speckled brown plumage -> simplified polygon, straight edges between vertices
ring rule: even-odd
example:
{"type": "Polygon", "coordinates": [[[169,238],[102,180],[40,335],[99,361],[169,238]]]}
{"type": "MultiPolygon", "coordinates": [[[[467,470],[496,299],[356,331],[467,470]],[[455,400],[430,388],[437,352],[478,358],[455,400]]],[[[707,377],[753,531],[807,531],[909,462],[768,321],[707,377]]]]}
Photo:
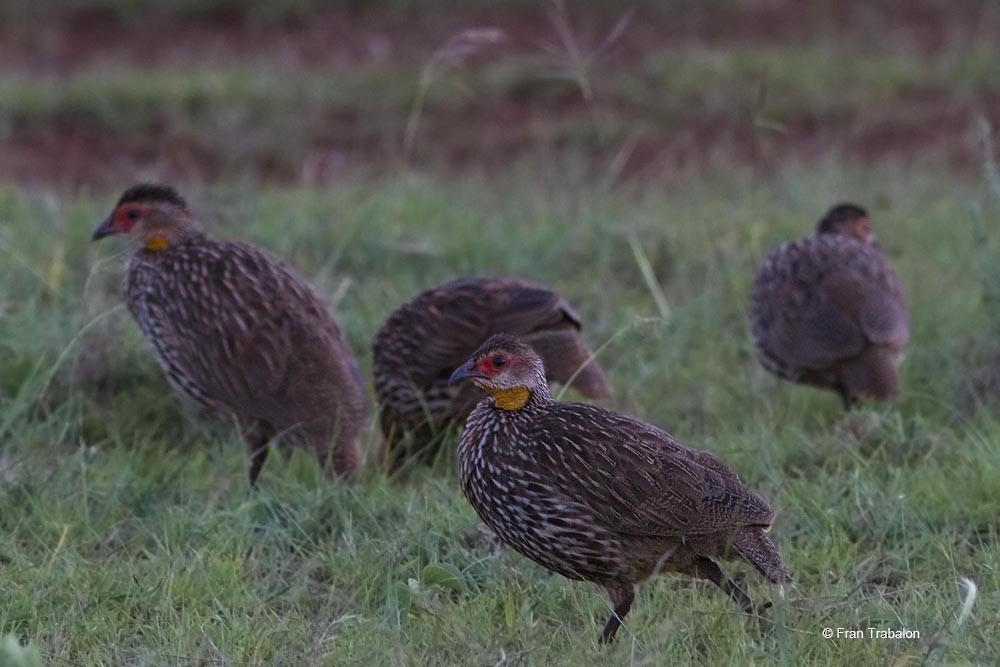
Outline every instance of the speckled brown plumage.
{"type": "Polygon", "coordinates": [[[765,368],[782,378],[837,391],[848,409],[862,395],[884,400],[898,394],[897,368],[909,336],[908,315],[902,288],[890,265],[874,243],[867,211],[851,203],[833,207],[821,220],[814,235],[778,247],[759,268],[751,295],[750,322],[758,357],[765,368]]]}
{"type": "Polygon", "coordinates": [[[582,339],[580,318],[559,294],[529,282],[512,278],[470,278],[453,281],[425,291],[392,313],[373,339],[374,384],[380,407],[384,446],[391,448],[396,466],[410,453],[433,451],[440,435],[450,424],[460,425],[484,394],[473,386],[448,386],[449,374],[492,334],[503,332],[522,337],[539,351],[545,362],[550,381],[565,384],[572,378],[571,385],[587,397],[598,398],[609,395],[603,373],[582,339]]]}
{"type": "Polygon", "coordinates": [[[213,240],[198,229],[183,199],[171,188],[141,184],[126,191],[107,220],[95,231],[94,240],[113,234],[125,234],[134,247],[123,284],[129,310],[143,331],[172,389],[197,407],[238,424],[251,454],[250,480],[254,483],[266,457],[269,439],[311,450],[322,464],[342,475],[350,475],[359,463],[358,438],[366,424],[367,407],[362,378],[348,344],[320,298],[300,275],[272,256],[248,244],[213,240]]]}
{"type": "Polygon", "coordinates": [[[775,517],[769,505],[756,493],[743,485],[735,474],[710,453],[692,450],[660,429],[645,422],[592,405],[557,402],[549,394],[541,359],[528,345],[507,335],[492,336],[453,376],[453,381],[471,380],[491,394],[479,403],[468,419],[458,452],[463,492],[484,522],[508,545],[544,567],[568,578],[593,582],[606,589],[615,607],[601,635],[606,641],[614,635],[632,603],[635,584],[659,572],[671,571],[713,581],[749,612],[755,609],[748,595],[723,575],[715,559],[737,558],[747,561],[773,583],[790,580],[777,548],[766,534],[775,517]]]}

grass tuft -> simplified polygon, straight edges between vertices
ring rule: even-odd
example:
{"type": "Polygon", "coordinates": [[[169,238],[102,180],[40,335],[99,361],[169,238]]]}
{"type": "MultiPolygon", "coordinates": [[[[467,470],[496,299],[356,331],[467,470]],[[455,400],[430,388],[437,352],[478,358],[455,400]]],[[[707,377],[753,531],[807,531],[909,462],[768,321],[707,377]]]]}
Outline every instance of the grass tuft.
{"type": "Polygon", "coordinates": [[[948,662],[986,662],[997,653],[1000,544],[996,527],[1000,422],[967,392],[965,359],[982,343],[983,312],[977,242],[969,227],[948,224],[977,196],[977,187],[918,170],[907,173],[890,205],[872,207],[878,234],[907,287],[914,327],[899,402],[843,415],[836,397],[774,380],[757,366],[746,331],[745,304],[755,265],[774,244],[807,232],[819,211],[813,193],[834,190],[877,202],[886,175],[830,163],[815,171],[791,167],[760,183],[723,173],[673,193],[586,187],[586,179],[554,190],[527,165],[515,166],[506,179],[344,181],[336,190],[209,188],[199,207],[215,233],[272,247],[312,278],[332,305],[366,372],[370,369],[369,337],[392,307],[424,288],[467,273],[520,275],[555,287],[578,309],[615,393],[609,404],[662,425],[686,442],[713,451],[772,502],[779,515],[773,533],[796,580],[783,594],[738,565],[727,566],[759,598],[774,602],[776,628],[761,636],[716,590],[666,574],[643,586],[617,646],[604,649],[594,641],[609,611],[600,591],[565,581],[477,537],[479,523],[457,488],[452,454],[388,481],[372,471],[356,486],[327,483],[306,454],[270,460],[255,494],[246,487],[244,453],[235,432],[188,415],[172,397],[119,300],[120,266],[112,248],[90,247],[87,234],[109,204],[85,195],[48,200],[15,190],[3,199],[6,250],[21,261],[5,265],[0,297],[0,561],[6,594],[0,601],[0,630],[32,643],[49,664],[212,662],[248,664],[494,663],[571,664],[586,660],[655,664],[667,656],[676,661],[804,663],[914,661],[927,654],[948,662]],[[871,626],[919,629],[922,639],[892,643],[823,640],[822,628],[871,626]],[[61,265],[58,290],[41,278],[55,260],[61,265]],[[975,581],[975,598],[967,585],[956,603],[956,581],[975,581]],[[212,213],[214,201],[228,202],[225,219],[212,213]]]}

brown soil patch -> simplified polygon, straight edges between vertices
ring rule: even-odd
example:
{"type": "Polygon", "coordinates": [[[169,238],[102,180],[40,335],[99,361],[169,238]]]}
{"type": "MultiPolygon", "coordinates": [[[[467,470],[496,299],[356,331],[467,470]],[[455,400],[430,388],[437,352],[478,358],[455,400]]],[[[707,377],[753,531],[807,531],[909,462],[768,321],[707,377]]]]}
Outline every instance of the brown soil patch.
{"type": "Polygon", "coordinates": [[[969,176],[977,174],[982,160],[971,129],[980,113],[1000,127],[1000,95],[992,95],[975,104],[961,104],[944,97],[923,103],[919,111],[901,119],[889,113],[862,121],[840,113],[786,119],[780,130],[757,127],[750,118],[739,114],[709,113],[665,130],[639,129],[619,137],[567,138],[562,129],[566,124],[600,129],[603,116],[626,113],[582,100],[545,106],[516,100],[499,100],[485,107],[475,105],[424,118],[409,164],[403,165],[401,126],[377,133],[346,113],[316,123],[303,152],[291,154],[264,146],[250,151],[230,151],[212,139],[168,128],[152,127],[147,134],[125,138],[85,122],[19,123],[0,145],[0,179],[22,183],[114,187],[138,177],[197,182],[247,178],[276,184],[299,183],[317,185],[348,176],[377,174],[404,168],[453,171],[502,170],[521,155],[549,161],[568,150],[588,158],[594,175],[616,179],[670,180],[692,176],[711,168],[742,164],[765,174],[790,159],[807,164],[836,156],[866,164],[890,161],[935,160],[969,176]]]}
{"type": "MultiPolygon", "coordinates": [[[[671,125],[649,122],[647,110],[600,96],[588,101],[572,89],[554,97],[515,92],[499,99],[473,100],[424,116],[409,167],[456,169],[503,169],[518,155],[551,156],[569,148],[592,159],[593,169],[620,178],[662,178],[735,162],[767,172],[789,158],[807,162],[834,154],[863,162],[938,158],[960,170],[974,171],[980,161],[968,129],[979,114],[1000,125],[1000,91],[980,91],[959,99],[944,91],[926,90],[903,94],[890,105],[855,113],[835,108],[781,118],[778,129],[757,124],[746,109],[694,109],[671,125]],[[606,133],[607,118],[626,131],[606,133]]],[[[0,67],[11,73],[56,76],[110,62],[142,67],[268,58],[312,68],[381,62],[419,65],[453,33],[468,26],[500,26],[510,38],[502,50],[509,54],[539,54],[558,41],[553,23],[543,11],[489,9],[397,15],[377,9],[340,9],[298,20],[263,25],[233,13],[188,20],[116,19],[103,14],[81,13],[51,18],[35,29],[9,19],[0,25],[0,67]]],[[[154,119],[144,133],[122,135],[85,118],[15,119],[0,127],[0,179],[37,184],[116,187],[138,176],[193,181],[248,177],[276,183],[323,183],[348,174],[383,172],[401,167],[402,122],[375,128],[359,111],[332,110],[315,118],[299,119],[301,151],[281,151],[281,137],[238,152],[218,141],[154,119]]],[[[887,2],[874,9],[868,2],[762,0],[746,3],[726,3],[722,11],[712,3],[683,3],[667,13],[642,4],[605,58],[619,67],[665,45],[762,43],[789,46],[833,35],[848,48],[878,48],[917,53],[937,53],[982,40],[1000,41],[1000,11],[990,3],[887,2]]],[[[584,10],[571,5],[573,32],[586,52],[598,47],[621,14],[603,9],[584,10]]]]}
{"type": "MultiPolygon", "coordinates": [[[[459,11],[440,7],[418,12],[391,12],[377,3],[357,3],[304,17],[265,23],[232,11],[187,18],[120,18],[106,12],[80,11],[55,15],[0,16],[0,58],[7,68],[29,71],[65,71],[107,61],[125,61],[149,66],[217,58],[271,57],[309,65],[422,60],[453,33],[472,26],[494,26],[504,30],[515,49],[558,43],[548,7],[473,7],[459,11]]],[[[782,46],[809,43],[821,37],[833,37],[860,48],[873,47],[903,52],[936,53],[977,39],[994,44],[1000,37],[1000,8],[989,2],[941,2],[933,0],[891,0],[875,4],[862,0],[757,0],[739,3],[723,2],[671,3],[666,7],[640,1],[628,6],[569,5],[567,10],[575,37],[585,52],[598,47],[627,8],[634,13],[625,37],[614,44],[615,53],[630,59],[665,46],[763,44],[782,46]]]]}

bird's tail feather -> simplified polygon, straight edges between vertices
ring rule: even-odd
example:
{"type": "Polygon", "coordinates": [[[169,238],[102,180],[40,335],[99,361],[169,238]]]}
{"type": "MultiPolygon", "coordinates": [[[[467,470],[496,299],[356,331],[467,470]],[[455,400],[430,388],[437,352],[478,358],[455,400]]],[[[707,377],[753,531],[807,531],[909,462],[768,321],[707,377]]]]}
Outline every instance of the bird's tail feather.
{"type": "Polygon", "coordinates": [[[878,400],[887,400],[896,396],[899,390],[897,367],[899,352],[885,347],[871,346],[856,358],[843,364],[839,372],[843,383],[853,395],[865,395],[878,400]]]}
{"type": "Polygon", "coordinates": [[[774,542],[766,535],[762,528],[747,529],[740,534],[732,545],[735,553],[755,567],[761,574],[773,583],[784,583],[791,582],[791,577],[774,542]]]}

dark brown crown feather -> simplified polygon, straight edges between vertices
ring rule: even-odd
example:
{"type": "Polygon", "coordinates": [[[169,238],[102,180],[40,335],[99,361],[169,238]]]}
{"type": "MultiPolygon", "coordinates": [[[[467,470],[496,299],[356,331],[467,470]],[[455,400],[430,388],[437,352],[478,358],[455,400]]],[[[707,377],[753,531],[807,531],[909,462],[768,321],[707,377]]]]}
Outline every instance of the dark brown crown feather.
{"type": "Polygon", "coordinates": [[[841,224],[870,216],[866,209],[856,204],[848,202],[844,202],[831,207],[820,220],[817,225],[817,232],[822,233],[834,232],[841,224]]]}
{"type": "Polygon", "coordinates": [[[158,184],[142,183],[134,185],[126,190],[119,200],[117,206],[130,203],[145,202],[151,203],[158,202],[169,203],[185,209],[187,208],[187,202],[175,189],[169,186],[158,184]]]}
{"type": "Polygon", "coordinates": [[[531,346],[524,343],[516,337],[504,332],[491,335],[472,356],[474,358],[481,358],[498,351],[513,352],[526,356],[538,356],[531,346]]]}

